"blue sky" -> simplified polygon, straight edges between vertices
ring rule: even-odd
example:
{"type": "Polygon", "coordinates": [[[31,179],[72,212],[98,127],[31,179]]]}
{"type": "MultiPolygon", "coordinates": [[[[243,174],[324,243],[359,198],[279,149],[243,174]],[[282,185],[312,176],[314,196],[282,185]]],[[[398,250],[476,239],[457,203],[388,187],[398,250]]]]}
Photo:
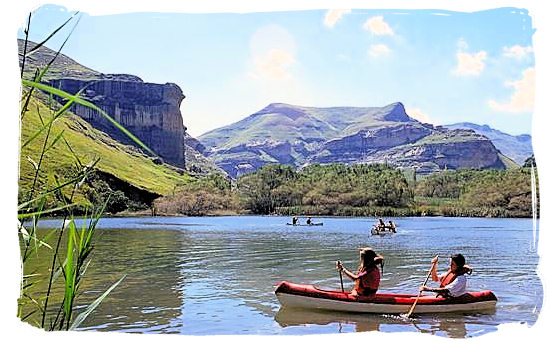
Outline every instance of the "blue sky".
{"type": "MultiPolygon", "coordinates": [[[[187,98],[181,104],[182,115],[189,133],[194,136],[241,119],[274,102],[280,102],[308,106],[382,106],[398,101],[403,102],[409,115],[422,121],[437,124],[447,124],[465,121],[484,124],[511,134],[531,133],[534,98],[535,61],[532,44],[533,28],[528,11],[516,8],[497,8],[469,13],[440,10],[313,10],[235,14],[227,13],[196,14],[168,13],[135,13],[92,16],[84,13],[63,52],[83,65],[105,73],[131,73],[147,82],[179,84],[187,98]]],[[[64,7],[49,5],[38,8],[32,17],[30,40],[39,41],[71,15],[64,7]]],[[[62,43],[62,34],[47,45],[55,49],[62,43]]]]}

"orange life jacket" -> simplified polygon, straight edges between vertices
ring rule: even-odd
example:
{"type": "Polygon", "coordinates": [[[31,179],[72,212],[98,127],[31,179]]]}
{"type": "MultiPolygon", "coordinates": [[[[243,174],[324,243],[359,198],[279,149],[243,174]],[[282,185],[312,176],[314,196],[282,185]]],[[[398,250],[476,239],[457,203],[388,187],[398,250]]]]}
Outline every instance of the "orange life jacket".
{"type": "Polygon", "coordinates": [[[441,278],[440,284],[440,288],[442,288],[453,282],[456,279],[457,275],[456,273],[451,272],[451,270],[448,270],[446,274],[441,278]]]}
{"type": "Polygon", "coordinates": [[[462,268],[458,269],[456,273],[453,272],[449,269],[445,275],[441,278],[440,284],[440,288],[442,288],[448,285],[454,281],[458,276],[466,274],[471,274],[472,270],[472,268],[465,264],[462,268]]]}

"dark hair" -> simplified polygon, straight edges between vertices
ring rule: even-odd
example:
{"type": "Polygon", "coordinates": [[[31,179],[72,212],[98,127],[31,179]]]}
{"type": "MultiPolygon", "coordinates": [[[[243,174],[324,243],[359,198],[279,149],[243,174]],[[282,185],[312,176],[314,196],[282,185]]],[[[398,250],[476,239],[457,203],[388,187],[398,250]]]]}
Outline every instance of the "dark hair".
{"type": "Polygon", "coordinates": [[[463,255],[459,253],[451,255],[451,258],[459,268],[463,267],[465,264],[465,259],[463,255]]]}
{"type": "Polygon", "coordinates": [[[369,267],[377,265],[381,267],[381,272],[383,272],[384,260],[383,256],[377,254],[372,248],[367,247],[360,249],[360,260],[358,270],[358,272],[366,271],[369,267]]]}

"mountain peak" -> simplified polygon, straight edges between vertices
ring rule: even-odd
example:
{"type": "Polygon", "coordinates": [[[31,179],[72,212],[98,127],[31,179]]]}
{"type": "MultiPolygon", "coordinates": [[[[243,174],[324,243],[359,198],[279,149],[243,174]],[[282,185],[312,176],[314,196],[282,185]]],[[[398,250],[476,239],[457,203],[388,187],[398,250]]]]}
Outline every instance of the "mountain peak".
{"type": "Polygon", "coordinates": [[[401,102],[396,102],[384,107],[388,108],[388,112],[385,116],[384,114],[384,119],[390,121],[403,122],[407,122],[411,121],[411,118],[406,114],[404,106],[401,102]]]}
{"type": "Polygon", "coordinates": [[[252,116],[268,114],[278,114],[283,115],[293,120],[295,120],[306,115],[307,114],[302,107],[292,105],[283,103],[272,103],[267,106],[252,116]]]}

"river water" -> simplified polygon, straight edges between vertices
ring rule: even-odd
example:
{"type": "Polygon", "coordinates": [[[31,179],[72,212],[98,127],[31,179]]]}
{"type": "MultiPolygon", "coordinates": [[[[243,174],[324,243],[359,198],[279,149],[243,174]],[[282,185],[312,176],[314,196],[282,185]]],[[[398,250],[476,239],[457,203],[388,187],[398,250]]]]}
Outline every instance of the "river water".
{"type": "MultiPolygon", "coordinates": [[[[376,219],[358,218],[315,218],[325,226],[288,226],[289,217],[244,216],[240,217],[165,217],[105,218],[100,221],[91,263],[82,284],[81,295],[77,297],[77,313],[122,276],[127,275],[123,281],[81,326],[80,330],[117,331],[148,333],[170,333],[194,335],[260,334],[266,335],[343,333],[375,330],[385,332],[421,332],[450,337],[469,337],[495,332],[499,323],[522,322],[531,326],[536,322],[543,299],[542,285],[537,273],[537,233],[530,219],[430,218],[397,218],[398,232],[392,236],[370,236],[370,229],[376,219]],[[468,281],[469,290],[493,290],[499,300],[495,311],[481,313],[420,315],[411,320],[404,320],[391,315],[378,315],[282,310],[274,293],[275,285],[282,280],[313,284],[324,289],[339,289],[340,280],[333,261],[340,259],[350,269],[356,269],[359,248],[369,246],[384,256],[385,263],[380,292],[416,293],[430,267],[430,259],[436,254],[440,255],[440,273],[444,270],[452,253],[461,252],[474,270],[468,281]]],[[[58,220],[43,220],[42,227],[60,226],[58,220]]],[[[344,279],[346,290],[354,285],[344,279]]],[[[28,269],[44,265],[32,264],[28,269]]]]}

